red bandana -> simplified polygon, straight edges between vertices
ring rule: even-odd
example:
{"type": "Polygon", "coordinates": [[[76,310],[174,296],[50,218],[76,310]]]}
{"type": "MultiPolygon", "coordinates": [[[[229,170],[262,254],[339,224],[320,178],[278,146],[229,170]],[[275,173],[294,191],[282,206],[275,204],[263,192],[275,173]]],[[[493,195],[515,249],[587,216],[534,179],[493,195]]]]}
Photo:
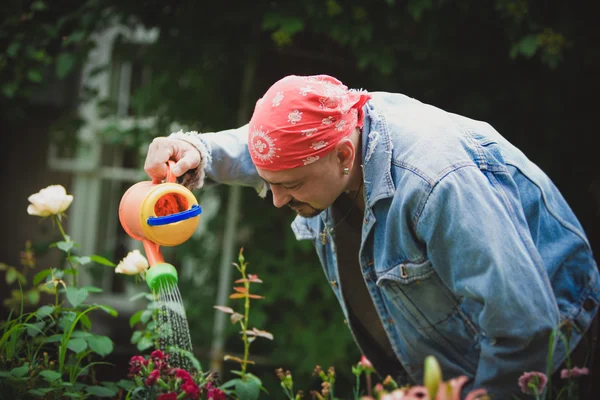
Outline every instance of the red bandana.
{"type": "Polygon", "coordinates": [[[248,148],[256,168],[273,171],[289,169],[313,163],[334,149],[341,139],[350,135],[356,126],[362,127],[364,118],[362,107],[372,96],[366,92],[350,90],[338,80],[327,75],[301,76],[290,75],[280,80],[271,86],[261,99],[257,101],[254,112],[249,124],[248,148]]]}

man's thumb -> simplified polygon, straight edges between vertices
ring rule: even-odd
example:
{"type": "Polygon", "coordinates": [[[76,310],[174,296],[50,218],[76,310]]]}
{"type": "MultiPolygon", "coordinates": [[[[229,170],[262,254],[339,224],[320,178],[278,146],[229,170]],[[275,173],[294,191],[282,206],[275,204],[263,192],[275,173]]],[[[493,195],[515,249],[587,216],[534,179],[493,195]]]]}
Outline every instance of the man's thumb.
{"type": "Polygon", "coordinates": [[[172,165],[171,169],[171,173],[177,177],[179,177],[183,173],[180,166],[179,166],[177,162],[176,164],[172,165]]]}

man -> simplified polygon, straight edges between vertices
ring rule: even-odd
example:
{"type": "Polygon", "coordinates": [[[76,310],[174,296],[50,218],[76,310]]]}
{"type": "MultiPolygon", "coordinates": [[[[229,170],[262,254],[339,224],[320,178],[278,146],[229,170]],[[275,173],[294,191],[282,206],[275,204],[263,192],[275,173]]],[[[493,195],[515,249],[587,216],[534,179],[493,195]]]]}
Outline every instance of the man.
{"type": "MultiPolygon", "coordinates": [[[[258,102],[249,124],[238,129],[203,134],[178,132],[151,142],[144,168],[151,178],[165,178],[167,159],[176,160],[172,172],[191,188],[202,187],[205,177],[220,183],[253,186],[263,197],[270,188],[275,207],[290,206],[298,215],[292,225],[297,238],[312,240],[327,278],[341,305],[357,344],[382,377],[389,374],[408,383],[422,383],[424,357],[435,355],[446,378],[465,375],[471,380],[465,389],[484,387],[493,398],[504,399],[520,392],[518,378],[526,371],[545,371],[551,333],[560,326],[569,328],[568,349],[595,336],[590,327],[600,304],[600,276],[582,226],[550,179],[535,165],[488,124],[452,114],[400,94],[349,90],[335,78],[322,76],[287,76],[274,84],[258,102]]],[[[556,339],[551,368],[559,374],[569,352],[562,341],[556,339]]]]}

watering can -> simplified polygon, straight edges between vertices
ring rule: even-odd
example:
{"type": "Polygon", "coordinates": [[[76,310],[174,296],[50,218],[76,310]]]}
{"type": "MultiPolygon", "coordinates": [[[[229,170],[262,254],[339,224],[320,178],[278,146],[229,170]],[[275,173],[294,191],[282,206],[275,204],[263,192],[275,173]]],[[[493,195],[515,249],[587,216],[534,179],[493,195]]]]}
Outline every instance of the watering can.
{"type": "Polygon", "coordinates": [[[119,207],[119,220],[126,233],[131,237],[142,242],[150,267],[146,274],[146,281],[151,290],[157,291],[161,284],[177,284],[178,280],[177,272],[174,266],[165,262],[160,250],[160,246],[176,246],[190,238],[196,229],[202,210],[192,192],[184,186],[176,182],[176,178],[171,172],[172,161],[168,161],[167,166],[167,176],[165,182],[157,180],[139,182],[130,187],[123,195],[119,207]]]}

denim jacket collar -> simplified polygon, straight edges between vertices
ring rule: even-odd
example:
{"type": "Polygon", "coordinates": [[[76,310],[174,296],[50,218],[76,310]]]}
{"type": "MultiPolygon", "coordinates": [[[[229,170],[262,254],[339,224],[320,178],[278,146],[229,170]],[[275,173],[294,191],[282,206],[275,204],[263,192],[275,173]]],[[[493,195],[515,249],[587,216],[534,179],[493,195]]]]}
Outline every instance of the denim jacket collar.
{"type": "Polygon", "coordinates": [[[365,196],[365,203],[368,208],[372,208],[377,201],[386,198],[392,197],[395,192],[395,187],[391,172],[392,144],[385,119],[369,102],[364,106],[365,110],[365,120],[361,135],[362,141],[362,147],[363,173],[365,196]]]}

